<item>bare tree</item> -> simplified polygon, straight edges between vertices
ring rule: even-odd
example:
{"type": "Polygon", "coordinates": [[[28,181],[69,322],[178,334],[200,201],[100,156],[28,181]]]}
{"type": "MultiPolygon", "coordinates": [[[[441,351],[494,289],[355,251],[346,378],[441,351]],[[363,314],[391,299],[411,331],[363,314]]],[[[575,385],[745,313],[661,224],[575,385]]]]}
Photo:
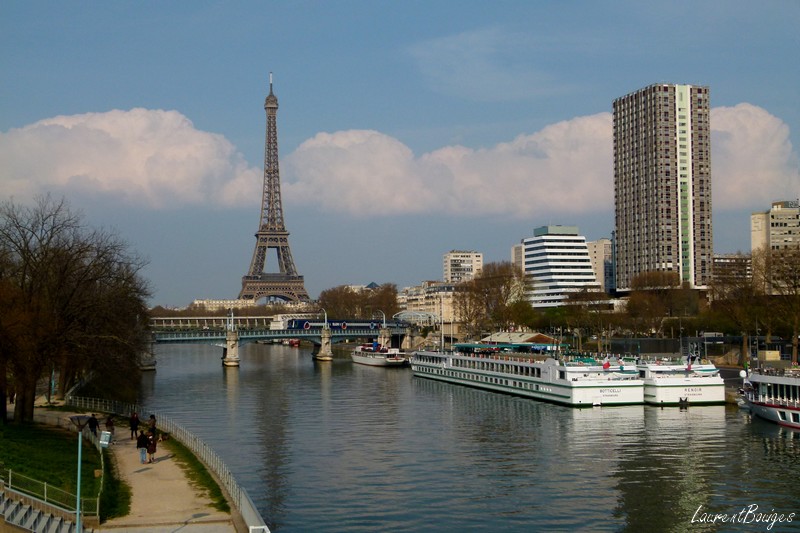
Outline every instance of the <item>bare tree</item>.
{"type": "Polygon", "coordinates": [[[0,289],[5,296],[0,305],[0,342],[4,375],[10,378],[17,396],[14,417],[18,422],[32,419],[37,383],[42,376],[58,371],[60,391],[65,391],[71,384],[92,374],[119,393],[132,386],[138,371],[137,362],[147,343],[147,312],[145,300],[149,295],[146,283],[138,276],[145,262],[128,252],[127,245],[113,234],[87,228],[80,215],[71,211],[63,200],[54,202],[49,196],[38,199],[33,207],[24,207],[9,201],[0,205],[0,255],[3,259],[0,271],[0,289]]]}
{"type": "Polygon", "coordinates": [[[788,248],[779,250],[772,250],[769,255],[768,264],[768,275],[770,291],[773,295],[774,315],[789,328],[792,333],[792,354],[791,359],[793,363],[798,363],[798,337],[800,333],[800,248],[788,248]]]}
{"type": "Polygon", "coordinates": [[[456,292],[454,304],[458,320],[464,323],[465,329],[470,336],[479,335],[481,331],[489,327],[507,329],[515,323],[515,314],[520,308],[514,304],[524,299],[525,287],[525,280],[523,274],[509,262],[486,263],[480,275],[469,281],[458,285],[456,292]]]}

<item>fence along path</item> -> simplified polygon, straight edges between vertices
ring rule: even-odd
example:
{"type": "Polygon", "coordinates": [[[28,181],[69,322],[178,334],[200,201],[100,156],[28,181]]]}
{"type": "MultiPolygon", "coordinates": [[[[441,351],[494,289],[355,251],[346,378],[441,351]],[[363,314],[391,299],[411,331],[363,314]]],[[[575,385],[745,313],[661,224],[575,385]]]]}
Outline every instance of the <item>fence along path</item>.
{"type": "MultiPolygon", "coordinates": [[[[234,516],[218,512],[208,505],[199,505],[186,501],[178,505],[178,493],[195,497],[197,491],[191,487],[183,472],[163,448],[158,450],[155,464],[140,464],[135,442],[130,440],[129,427],[119,427],[116,436],[117,444],[111,446],[117,458],[120,470],[131,485],[133,495],[131,513],[126,517],[111,520],[103,524],[102,529],[114,529],[118,531],[147,531],[156,531],[159,509],[169,504],[161,519],[166,520],[172,515],[171,524],[193,524],[188,530],[184,525],[183,531],[205,528],[209,531],[236,531],[233,522],[234,516]],[[225,527],[225,520],[229,522],[229,527],[225,527]],[[170,509],[176,505],[179,509],[170,509]],[[180,510],[180,516],[174,514],[180,510]]],[[[270,532],[247,492],[239,485],[222,460],[205,442],[169,418],[159,413],[155,413],[160,431],[168,433],[193,452],[216,477],[224,489],[231,504],[236,510],[249,531],[270,532]]],[[[131,412],[150,413],[139,406],[111,401],[88,398],[71,397],[66,400],[69,405],[88,410],[110,412],[127,417],[131,412]]]]}

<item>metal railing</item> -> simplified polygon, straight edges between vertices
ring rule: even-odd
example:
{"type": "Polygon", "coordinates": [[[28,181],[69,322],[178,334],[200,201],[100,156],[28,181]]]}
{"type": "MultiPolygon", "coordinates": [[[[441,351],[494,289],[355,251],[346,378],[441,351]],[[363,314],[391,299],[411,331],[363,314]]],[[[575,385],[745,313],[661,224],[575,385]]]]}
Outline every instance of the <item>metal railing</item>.
{"type": "MultiPolygon", "coordinates": [[[[56,487],[49,483],[26,476],[9,469],[1,473],[5,486],[5,490],[13,492],[22,497],[31,498],[51,509],[54,514],[74,520],[77,495],[56,487]]],[[[81,498],[81,516],[97,516],[99,512],[99,498],[81,498]]]]}
{"type": "MultiPolygon", "coordinates": [[[[170,434],[170,438],[174,438],[193,452],[204,465],[214,473],[226,490],[234,505],[239,511],[246,525],[252,530],[269,531],[263,519],[245,489],[240,486],[226,465],[213,449],[198,437],[165,415],[155,412],[158,423],[159,430],[170,434]]],[[[133,412],[146,412],[146,409],[139,405],[93,398],[68,397],[65,403],[82,409],[109,412],[119,415],[126,416],[133,412]]]]}

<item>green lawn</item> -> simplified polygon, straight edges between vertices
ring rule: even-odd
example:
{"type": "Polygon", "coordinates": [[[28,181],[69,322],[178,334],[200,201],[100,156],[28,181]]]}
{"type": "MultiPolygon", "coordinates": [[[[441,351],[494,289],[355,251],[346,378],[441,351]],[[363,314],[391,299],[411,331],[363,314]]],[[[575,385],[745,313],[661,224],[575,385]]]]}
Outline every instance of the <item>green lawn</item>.
{"type": "MultiPolygon", "coordinates": [[[[60,428],[37,424],[11,424],[0,427],[0,462],[4,471],[4,477],[8,476],[8,470],[39,480],[74,494],[76,489],[77,477],[78,438],[76,433],[60,428]]],[[[86,441],[82,446],[81,491],[82,495],[97,495],[100,488],[100,479],[94,477],[94,470],[101,468],[100,456],[97,450],[86,441]]]]}
{"type": "MultiPolygon", "coordinates": [[[[53,426],[38,424],[10,424],[0,427],[0,466],[3,478],[7,479],[10,469],[13,476],[18,474],[40,481],[73,494],[76,492],[78,443],[77,433],[53,426]]],[[[110,461],[110,455],[106,455],[105,466],[105,486],[101,503],[101,520],[113,516],[121,516],[128,513],[130,502],[130,492],[128,487],[117,479],[110,461]]],[[[101,489],[101,477],[95,477],[95,472],[102,468],[99,451],[86,440],[82,446],[81,479],[81,498],[96,498],[101,489]]]]}

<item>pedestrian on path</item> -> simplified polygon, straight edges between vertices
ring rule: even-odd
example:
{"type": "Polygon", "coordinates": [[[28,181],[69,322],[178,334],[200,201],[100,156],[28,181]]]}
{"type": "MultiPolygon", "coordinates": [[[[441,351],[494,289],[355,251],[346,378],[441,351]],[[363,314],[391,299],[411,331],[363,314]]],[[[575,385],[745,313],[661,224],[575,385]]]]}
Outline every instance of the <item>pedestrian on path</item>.
{"type": "Polygon", "coordinates": [[[147,452],[149,456],[149,463],[155,463],[155,454],[157,450],[157,440],[154,432],[150,432],[147,437],[148,440],[147,445],[147,452]]]}
{"type": "Polygon", "coordinates": [[[130,422],[131,440],[137,439],[137,432],[139,427],[140,421],[139,417],[137,412],[133,412],[130,417],[130,422]]]}
{"type": "Polygon", "coordinates": [[[154,414],[151,414],[148,421],[148,429],[156,438],[157,434],[156,423],[156,419],[154,414]]]}
{"type": "Polygon", "coordinates": [[[146,434],[145,436],[144,430],[140,430],[139,434],[136,440],[136,445],[140,455],[140,460],[141,464],[145,464],[147,459],[146,455],[148,446],[148,438],[146,434]]]}
{"type": "Polygon", "coordinates": [[[109,432],[111,437],[111,441],[114,442],[115,432],[115,424],[113,419],[113,415],[109,415],[106,420],[105,423],[106,431],[108,431],[109,432]]]}
{"type": "Polygon", "coordinates": [[[88,422],[88,426],[92,434],[96,437],[97,437],[97,429],[99,425],[99,422],[94,413],[93,412],[88,422]]]}

